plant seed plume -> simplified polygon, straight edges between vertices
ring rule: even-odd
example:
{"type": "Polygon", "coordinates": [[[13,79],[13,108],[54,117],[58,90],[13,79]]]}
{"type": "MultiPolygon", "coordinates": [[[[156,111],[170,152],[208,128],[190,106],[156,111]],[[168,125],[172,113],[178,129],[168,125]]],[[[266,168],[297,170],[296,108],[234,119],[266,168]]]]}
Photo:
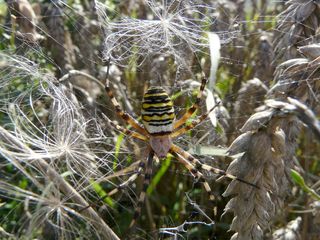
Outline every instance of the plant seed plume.
{"type": "Polygon", "coordinates": [[[85,199],[88,195],[91,188],[91,181],[102,179],[109,170],[109,163],[105,157],[109,152],[96,148],[97,143],[101,144],[106,138],[94,120],[85,118],[82,112],[82,107],[67,87],[61,84],[51,75],[42,70],[35,64],[21,57],[0,54],[1,59],[4,63],[0,70],[3,74],[0,79],[3,89],[2,93],[1,108],[2,113],[6,115],[8,120],[5,126],[0,127],[0,153],[3,157],[0,163],[1,170],[7,166],[14,166],[18,175],[23,175],[29,184],[25,190],[11,183],[14,179],[4,172],[7,177],[0,184],[0,194],[7,198],[12,198],[25,204],[24,217],[21,218],[22,224],[21,234],[31,236],[35,228],[44,229],[48,227],[56,233],[59,239],[73,239],[79,236],[79,229],[83,229],[85,223],[87,227],[88,236],[114,236],[109,239],[118,239],[111,230],[94,211],[92,207],[82,212],[76,212],[80,208],[88,205],[85,199]],[[14,92],[10,91],[14,86],[18,86],[14,92]],[[100,168],[104,168],[104,173],[100,172],[100,168]],[[87,132],[90,124],[90,134],[87,132]]]}
{"type": "Polygon", "coordinates": [[[145,0],[145,4],[153,14],[146,15],[146,19],[123,17],[116,21],[111,21],[106,13],[107,9],[101,2],[95,1],[97,12],[105,30],[106,36],[105,42],[104,57],[120,65],[127,65],[133,60],[139,59],[140,64],[147,58],[155,55],[162,54],[170,55],[180,64],[184,65],[185,51],[192,53],[200,52],[204,48],[208,48],[208,41],[206,33],[203,29],[209,28],[213,21],[208,16],[208,12],[214,11],[213,7],[198,3],[198,1],[165,1],[145,0]]]}
{"type": "Polygon", "coordinates": [[[77,235],[78,230],[81,229],[81,224],[88,223],[88,227],[91,228],[92,233],[83,233],[88,237],[94,233],[94,228],[86,218],[74,210],[74,204],[69,197],[61,193],[59,189],[58,190],[53,182],[43,185],[35,191],[26,190],[4,181],[0,181],[0,196],[13,198],[14,200],[23,203],[25,215],[21,217],[22,226],[19,230],[19,236],[32,236],[35,228],[44,231],[51,229],[59,239],[74,239],[77,235]],[[41,194],[37,193],[41,190],[41,194]]]}
{"type": "MultiPolygon", "coordinates": [[[[32,156],[28,154],[26,156],[20,155],[20,158],[24,161],[37,158],[49,159],[52,164],[61,165],[62,161],[73,174],[98,176],[97,167],[92,159],[96,158],[95,154],[87,147],[92,141],[87,135],[86,130],[89,122],[82,115],[80,106],[76,106],[75,100],[64,86],[58,87],[54,85],[54,77],[44,73],[39,72],[34,64],[22,62],[20,60],[9,57],[12,61],[9,66],[15,70],[12,78],[7,75],[8,85],[10,80],[15,78],[17,71],[19,78],[25,76],[21,79],[29,78],[30,82],[25,84],[33,84],[32,88],[28,89],[28,93],[22,92],[15,97],[14,101],[8,104],[7,109],[8,115],[12,122],[12,127],[15,134],[22,141],[33,149],[36,155],[32,156]],[[38,113],[36,104],[44,104],[45,101],[51,101],[51,106],[50,111],[38,113]],[[32,118],[29,117],[32,112],[32,118]]],[[[97,132],[98,136],[102,134],[97,132]]]]}

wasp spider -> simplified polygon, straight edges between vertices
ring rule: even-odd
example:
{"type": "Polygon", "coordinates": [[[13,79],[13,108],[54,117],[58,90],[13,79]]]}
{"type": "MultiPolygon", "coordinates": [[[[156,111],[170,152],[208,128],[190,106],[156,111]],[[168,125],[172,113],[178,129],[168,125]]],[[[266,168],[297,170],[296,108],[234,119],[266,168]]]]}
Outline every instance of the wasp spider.
{"type": "Polygon", "coordinates": [[[102,198],[111,196],[131,183],[144,172],[144,177],[143,188],[140,194],[131,224],[129,228],[133,226],[140,214],[142,205],[144,202],[147,188],[150,182],[152,171],[152,163],[154,155],[161,159],[165,158],[169,153],[175,156],[180,163],[186,167],[193,177],[202,182],[205,189],[209,196],[210,200],[214,201],[214,196],[209,185],[203,175],[202,170],[208,171],[232,179],[240,181],[255,187],[257,186],[229,174],[222,170],[210,166],[201,162],[196,158],[173,143],[173,139],[183,134],[192,129],[204,120],[214,108],[203,114],[187,125],[186,122],[199,107],[200,102],[207,80],[204,76],[201,85],[195,101],[179,120],[175,120],[175,116],[173,103],[165,90],[161,87],[150,87],[144,95],[142,103],[142,109],[141,114],[143,126],[140,123],[121,108],[112,91],[109,85],[108,72],[107,74],[105,89],[115,109],[118,116],[122,118],[125,122],[133,127],[135,131],[130,130],[114,123],[107,118],[105,119],[117,129],[127,135],[143,141],[148,144],[148,158],[139,162],[133,174],[128,179],[102,198]]]}

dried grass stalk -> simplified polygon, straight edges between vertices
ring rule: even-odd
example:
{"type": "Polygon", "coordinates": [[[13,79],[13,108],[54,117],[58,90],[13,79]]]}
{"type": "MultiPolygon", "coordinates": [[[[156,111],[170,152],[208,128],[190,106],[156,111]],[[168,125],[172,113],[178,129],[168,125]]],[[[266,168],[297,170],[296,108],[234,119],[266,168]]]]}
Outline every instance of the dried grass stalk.
{"type": "Polygon", "coordinates": [[[234,108],[234,112],[233,116],[234,116],[232,124],[232,130],[229,129],[230,132],[233,132],[238,129],[243,125],[255,108],[259,106],[263,101],[264,97],[268,90],[267,86],[258,78],[254,78],[242,84],[242,85],[238,93],[238,96],[235,103],[234,108]]]}
{"type": "Polygon", "coordinates": [[[278,17],[278,23],[276,28],[276,32],[274,41],[275,51],[276,53],[275,60],[280,59],[288,60],[294,58],[298,56],[297,47],[305,45],[319,41],[319,35],[316,34],[318,30],[319,26],[320,18],[320,7],[318,1],[302,0],[291,0],[286,3],[287,9],[281,13],[278,17]]]}
{"type": "Polygon", "coordinates": [[[50,51],[52,53],[52,57],[55,63],[59,67],[61,72],[57,76],[61,76],[65,74],[69,71],[68,70],[72,69],[73,64],[76,62],[74,54],[74,46],[69,32],[67,30],[66,32],[63,16],[64,15],[63,10],[59,4],[48,4],[46,10],[45,8],[44,13],[47,17],[43,19],[47,28],[46,31],[49,36],[47,40],[46,46],[50,51]]]}
{"type": "Polygon", "coordinates": [[[272,44],[270,40],[270,36],[266,33],[262,33],[262,34],[259,40],[258,53],[257,65],[256,72],[256,76],[264,83],[265,83],[268,87],[273,78],[274,66],[271,64],[274,58],[274,53],[272,44]]]}
{"type": "MultiPolygon", "coordinates": [[[[19,27],[20,32],[16,32],[17,37],[22,37],[22,39],[34,44],[38,41],[43,39],[43,35],[42,37],[37,31],[38,17],[35,12],[33,8],[33,7],[28,0],[10,0],[5,2],[7,2],[9,9],[9,10],[14,18],[11,19],[16,21],[19,27]]],[[[11,23],[14,24],[14,22],[11,23]]]]}

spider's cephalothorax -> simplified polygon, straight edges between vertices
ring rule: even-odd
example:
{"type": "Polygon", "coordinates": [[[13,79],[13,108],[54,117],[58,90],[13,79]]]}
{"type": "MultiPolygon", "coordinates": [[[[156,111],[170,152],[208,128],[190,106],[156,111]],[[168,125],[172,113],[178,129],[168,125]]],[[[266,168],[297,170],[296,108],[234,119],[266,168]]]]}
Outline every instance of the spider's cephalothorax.
{"type": "Polygon", "coordinates": [[[173,104],[169,96],[166,92],[162,87],[150,87],[144,95],[142,103],[142,112],[141,110],[142,121],[145,128],[150,135],[149,143],[151,147],[159,158],[165,158],[170,148],[172,143],[170,135],[173,130],[173,123],[175,119],[175,115],[174,111],[173,104]]]}

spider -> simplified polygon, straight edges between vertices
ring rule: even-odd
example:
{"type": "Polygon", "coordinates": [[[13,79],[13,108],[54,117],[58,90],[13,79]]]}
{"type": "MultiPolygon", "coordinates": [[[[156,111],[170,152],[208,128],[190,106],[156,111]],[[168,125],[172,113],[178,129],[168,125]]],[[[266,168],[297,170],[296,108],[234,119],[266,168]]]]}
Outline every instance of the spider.
{"type": "MultiPolygon", "coordinates": [[[[208,183],[205,179],[201,170],[208,171],[218,175],[227,177],[227,178],[240,181],[257,188],[257,186],[235,176],[229,174],[222,170],[215,168],[203,163],[184,150],[173,143],[173,139],[183,134],[192,129],[208,117],[209,113],[214,110],[217,105],[212,108],[187,125],[187,121],[199,107],[200,102],[208,79],[203,74],[201,85],[195,101],[191,107],[184,113],[180,119],[176,120],[172,101],[166,91],[161,87],[150,87],[143,96],[141,116],[143,125],[121,108],[112,91],[109,84],[109,71],[107,71],[105,89],[118,116],[122,119],[136,131],[130,130],[114,123],[106,117],[105,118],[111,125],[124,134],[148,143],[148,156],[147,160],[140,161],[133,174],[128,179],[113,190],[105,195],[101,199],[111,196],[131,183],[144,172],[143,188],[138,199],[137,206],[134,212],[133,218],[130,224],[129,229],[133,227],[141,212],[141,208],[145,200],[146,190],[150,183],[152,171],[152,162],[155,154],[160,159],[164,158],[169,154],[175,156],[180,163],[185,166],[194,178],[201,181],[209,197],[212,202],[215,198],[208,183]]],[[[108,66],[111,64],[108,60],[108,66]]]]}

